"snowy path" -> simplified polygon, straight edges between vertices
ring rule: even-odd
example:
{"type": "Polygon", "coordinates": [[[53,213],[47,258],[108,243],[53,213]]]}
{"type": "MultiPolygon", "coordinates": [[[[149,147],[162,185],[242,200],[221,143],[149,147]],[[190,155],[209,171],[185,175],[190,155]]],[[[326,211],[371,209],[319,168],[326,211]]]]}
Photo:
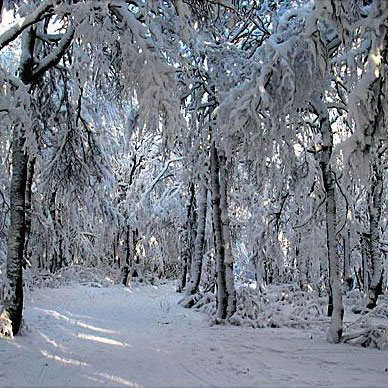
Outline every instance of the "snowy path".
{"type": "Polygon", "coordinates": [[[14,340],[0,340],[0,386],[141,386],[256,386],[263,385],[286,386],[316,385],[323,386],[388,386],[388,352],[371,349],[361,349],[345,345],[329,345],[322,339],[310,339],[311,332],[281,329],[255,329],[227,326],[209,326],[207,316],[176,306],[180,296],[174,292],[171,285],[156,287],[150,286],[130,289],[118,288],[100,289],[80,286],[69,288],[37,290],[30,297],[24,314],[30,329],[25,335],[14,340]]]}

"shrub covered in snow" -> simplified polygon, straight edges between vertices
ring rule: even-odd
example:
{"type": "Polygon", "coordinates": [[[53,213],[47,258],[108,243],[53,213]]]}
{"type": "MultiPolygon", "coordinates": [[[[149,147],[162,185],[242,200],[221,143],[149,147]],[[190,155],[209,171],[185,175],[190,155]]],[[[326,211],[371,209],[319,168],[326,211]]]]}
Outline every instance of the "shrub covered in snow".
{"type": "Polygon", "coordinates": [[[113,271],[105,271],[94,267],[90,268],[77,265],[72,265],[61,269],[54,273],[40,271],[36,273],[26,269],[24,279],[24,285],[26,288],[41,287],[47,287],[54,288],[75,283],[97,287],[107,287],[119,282],[119,274],[113,271]]]}
{"type": "MultiPolygon", "coordinates": [[[[294,285],[271,285],[263,292],[249,286],[241,286],[237,291],[237,298],[236,311],[228,321],[234,325],[246,325],[257,328],[272,327],[296,327],[303,328],[327,321],[324,312],[325,299],[318,297],[318,293],[312,292],[299,291],[294,285]]],[[[183,307],[192,308],[205,313],[212,317],[216,314],[216,298],[214,294],[210,293],[198,293],[191,296],[183,298],[180,303],[183,307]]]]}

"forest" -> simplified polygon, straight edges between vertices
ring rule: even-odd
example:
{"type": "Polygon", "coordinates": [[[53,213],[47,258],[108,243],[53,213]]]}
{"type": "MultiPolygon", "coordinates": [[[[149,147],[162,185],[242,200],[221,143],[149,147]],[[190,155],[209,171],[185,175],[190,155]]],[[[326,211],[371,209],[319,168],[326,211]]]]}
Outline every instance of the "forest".
{"type": "MultiPolygon", "coordinates": [[[[82,386],[86,385],[171,386],[232,386],[336,384],[382,386],[388,383],[388,215],[387,211],[388,87],[388,1],[382,0],[0,0],[0,386],[82,386]],[[185,366],[176,381],[165,371],[158,380],[149,380],[150,373],[129,378],[106,372],[85,380],[43,380],[50,375],[42,371],[35,381],[10,376],[12,365],[24,365],[17,350],[51,345],[58,352],[66,347],[65,335],[54,340],[60,321],[66,330],[85,329],[78,337],[103,346],[134,347],[125,336],[113,340],[96,335],[109,332],[107,321],[93,327],[92,314],[111,319],[112,330],[134,330],[141,338],[147,330],[160,342],[159,334],[174,337],[172,365],[187,356],[179,347],[198,326],[203,347],[215,340],[214,348],[203,352],[219,370],[210,380],[203,377],[198,359],[196,372],[185,366]],[[366,363],[360,380],[350,380],[358,366],[347,369],[343,358],[336,361],[345,372],[330,380],[314,372],[309,380],[302,370],[298,376],[264,377],[244,365],[229,379],[222,374],[229,368],[211,354],[224,348],[223,336],[235,341],[229,362],[233,367],[242,353],[238,332],[246,348],[257,341],[295,341],[295,354],[299,337],[311,340],[306,347],[325,349],[325,369],[336,352],[350,352],[352,361],[366,363]]],[[[47,360],[75,367],[73,359],[39,349],[39,356],[31,354],[31,360],[47,360]]],[[[92,362],[85,359],[76,368],[89,368],[92,362]]],[[[144,349],[141,362],[152,363],[144,349]]]]}

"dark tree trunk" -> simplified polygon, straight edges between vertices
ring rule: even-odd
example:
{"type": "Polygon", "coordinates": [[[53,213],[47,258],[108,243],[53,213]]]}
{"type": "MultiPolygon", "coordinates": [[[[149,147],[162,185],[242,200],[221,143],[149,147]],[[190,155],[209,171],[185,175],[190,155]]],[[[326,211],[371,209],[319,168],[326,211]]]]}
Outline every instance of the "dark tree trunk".
{"type": "Polygon", "coordinates": [[[27,157],[24,151],[24,138],[23,129],[14,127],[12,143],[12,169],[10,195],[11,221],[8,233],[8,240],[7,245],[8,249],[7,262],[7,277],[5,287],[5,291],[2,311],[0,317],[6,320],[10,320],[12,328],[12,334],[17,335],[20,329],[22,320],[23,300],[22,268],[23,264],[25,236],[26,231],[25,216],[25,195],[27,176],[27,157]]]}
{"type": "Polygon", "coordinates": [[[197,232],[195,240],[194,249],[194,256],[192,261],[190,279],[187,285],[186,290],[186,295],[192,295],[198,292],[201,277],[202,267],[204,248],[206,225],[207,203],[207,190],[206,183],[203,176],[201,183],[201,187],[199,191],[198,209],[197,213],[198,215],[197,232]]]}
{"type": "MultiPolygon", "coordinates": [[[[23,301],[23,288],[22,271],[24,258],[26,231],[26,197],[27,169],[28,157],[25,153],[24,147],[25,139],[24,127],[20,126],[15,126],[13,134],[12,153],[12,169],[10,195],[11,219],[8,235],[7,273],[6,288],[6,296],[1,314],[1,318],[10,319],[13,332],[15,336],[19,331],[22,319],[23,301]]],[[[33,26],[23,32],[22,39],[19,70],[20,80],[26,85],[30,85],[29,93],[33,93],[34,89],[32,85],[38,81],[49,68],[57,64],[71,44],[74,34],[74,27],[69,27],[68,32],[63,35],[61,48],[58,53],[47,60],[44,66],[41,66],[39,73],[34,73],[36,62],[38,56],[34,55],[36,39],[36,27],[33,26]]]]}
{"type": "Polygon", "coordinates": [[[49,203],[49,210],[52,223],[52,228],[53,228],[52,232],[51,251],[50,259],[49,263],[50,267],[50,271],[51,273],[55,273],[57,271],[58,267],[58,260],[56,248],[56,240],[55,240],[57,224],[56,200],[56,192],[54,191],[51,195],[49,203]]]}
{"type": "Polygon", "coordinates": [[[191,230],[195,199],[195,192],[194,185],[192,182],[190,185],[188,198],[186,202],[186,210],[185,219],[181,229],[180,241],[181,261],[181,275],[177,291],[182,292],[186,286],[188,271],[190,257],[192,253],[191,244],[190,238],[192,234],[192,230],[191,230]]]}
{"type": "Polygon", "coordinates": [[[124,265],[123,265],[121,270],[122,274],[122,284],[127,287],[128,282],[128,278],[130,273],[130,269],[133,255],[134,255],[134,249],[133,244],[134,244],[132,231],[131,230],[130,226],[129,225],[126,227],[125,234],[126,252],[125,261],[124,265]]]}
{"type": "Polygon", "coordinates": [[[217,308],[216,317],[221,320],[230,318],[235,311],[236,305],[236,300],[234,287],[233,270],[233,261],[231,251],[231,245],[227,211],[226,192],[226,177],[220,170],[220,160],[217,149],[213,142],[211,149],[211,176],[212,198],[213,219],[216,260],[217,292],[217,308]]]}
{"type": "Polygon", "coordinates": [[[344,261],[344,278],[346,283],[347,289],[349,292],[353,287],[354,282],[353,280],[351,272],[351,258],[350,237],[350,228],[346,228],[343,239],[343,244],[344,250],[343,248],[344,253],[343,257],[344,261]]]}

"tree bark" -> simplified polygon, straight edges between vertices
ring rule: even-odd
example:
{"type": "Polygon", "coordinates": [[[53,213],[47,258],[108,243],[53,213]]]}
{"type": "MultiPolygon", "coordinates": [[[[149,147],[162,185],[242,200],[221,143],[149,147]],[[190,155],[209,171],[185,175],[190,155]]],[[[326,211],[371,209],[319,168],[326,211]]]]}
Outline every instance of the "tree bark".
{"type": "MultiPolygon", "coordinates": [[[[10,205],[11,213],[10,226],[8,232],[7,251],[7,276],[4,295],[5,295],[3,309],[0,315],[4,320],[10,320],[12,329],[12,335],[17,335],[20,329],[22,320],[23,300],[23,285],[22,272],[24,260],[24,255],[26,231],[26,219],[25,215],[26,207],[26,196],[27,170],[28,158],[24,151],[25,137],[24,129],[22,124],[16,124],[14,128],[12,139],[12,168],[10,194],[10,205]]],[[[24,84],[30,83],[33,65],[33,56],[35,40],[35,30],[31,27],[24,35],[22,41],[22,51],[20,65],[20,78],[24,84]]]]}
{"type": "Polygon", "coordinates": [[[211,149],[211,174],[212,202],[215,246],[217,279],[217,307],[216,318],[221,320],[230,318],[236,310],[236,298],[234,286],[233,269],[233,258],[231,253],[230,236],[227,211],[225,175],[220,174],[220,162],[217,149],[213,142],[211,149]]]}
{"type": "Polygon", "coordinates": [[[207,188],[203,177],[199,194],[198,207],[197,233],[196,235],[194,247],[194,255],[191,266],[191,272],[190,279],[187,285],[186,290],[186,295],[192,295],[198,292],[199,287],[202,268],[202,264],[204,251],[205,234],[206,226],[207,202],[207,188]]]}
{"type": "MultiPolygon", "coordinates": [[[[22,270],[24,255],[26,231],[26,190],[28,157],[24,151],[25,137],[24,128],[18,122],[18,126],[14,128],[12,150],[12,168],[10,196],[11,220],[8,235],[7,273],[6,288],[6,296],[0,317],[11,320],[13,335],[18,334],[22,320],[23,300],[22,270]]],[[[32,24],[36,23],[47,10],[52,7],[52,1],[47,1],[25,18],[23,23],[18,28],[8,30],[0,36],[0,49],[4,47],[24,31],[22,38],[19,72],[20,80],[26,85],[30,85],[38,81],[49,68],[57,64],[71,44],[74,34],[74,28],[70,26],[57,46],[52,52],[41,59],[37,65],[36,60],[38,56],[34,55],[36,39],[36,28],[32,24]]],[[[28,92],[33,93],[32,86],[28,92]]]]}
{"type": "Polygon", "coordinates": [[[220,204],[222,227],[225,249],[225,257],[224,261],[225,271],[225,278],[227,301],[227,308],[226,319],[228,319],[236,312],[236,293],[234,283],[234,278],[233,267],[234,261],[232,251],[232,242],[229,221],[228,203],[227,200],[228,177],[226,167],[226,159],[223,155],[219,155],[220,168],[219,172],[220,192],[220,204]]]}
{"type": "Polygon", "coordinates": [[[180,281],[177,292],[182,292],[186,286],[187,280],[188,269],[189,261],[191,254],[191,243],[190,239],[192,222],[191,221],[193,217],[193,213],[195,194],[194,184],[192,182],[189,188],[189,194],[186,202],[185,211],[186,209],[185,219],[181,229],[180,241],[181,261],[181,265],[182,265],[180,281]]]}
{"type": "Polygon", "coordinates": [[[336,215],[337,211],[335,183],[335,175],[331,165],[331,158],[333,146],[333,135],[330,124],[328,110],[320,96],[315,102],[314,108],[319,118],[322,141],[322,149],[319,163],[322,175],[323,184],[326,194],[326,242],[328,254],[329,276],[329,300],[328,313],[331,313],[331,319],[330,328],[328,334],[328,341],[335,343],[340,342],[343,330],[343,319],[344,311],[342,299],[342,294],[340,278],[341,274],[339,254],[338,254],[336,233],[337,225],[336,215]]]}
{"type": "Polygon", "coordinates": [[[368,234],[364,233],[361,236],[361,244],[362,266],[362,276],[363,290],[365,294],[368,294],[369,289],[369,285],[368,256],[369,254],[367,245],[368,243],[369,238],[370,238],[368,234]]]}
{"type": "Polygon", "coordinates": [[[31,214],[32,210],[32,186],[34,175],[35,166],[36,158],[34,157],[30,160],[28,160],[27,167],[27,177],[26,186],[25,201],[26,233],[25,240],[24,257],[23,268],[26,268],[29,263],[29,258],[31,254],[29,247],[29,239],[31,232],[32,218],[31,214]]]}
{"type": "Polygon", "coordinates": [[[369,308],[374,308],[376,305],[378,296],[382,293],[382,280],[383,276],[382,257],[380,246],[380,223],[382,204],[383,182],[383,177],[378,164],[379,164],[378,156],[376,156],[373,161],[372,168],[372,178],[371,191],[368,200],[368,207],[370,220],[369,237],[369,248],[371,263],[371,272],[369,288],[369,300],[367,306],[369,308]]]}
{"type": "Polygon", "coordinates": [[[138,264],[137,251],[136,253],[137,244],[139,240],[138,233],[138,229],[133,229],[128,225],[125,230],[126,252],[125,262],[121,269],[122,275],[121,282],[124,286],[128,286],[128,279],[130,274],[135,277],[139,277],[136,271],[136,268],[133,272],[134,264],[138,264]]]}
{"type": "Polygon", "coordinates": [[[12,143],[12,170],[10,194],[11,219],[8,233],[7,250],[8,248],[7,261],[7,276],[4,293],[3,308],[0,317],[11,322],[12,334],[17,335],[20,329],[22,320],[23,300],[22,268],[23,264],[25,236],[26,231],[25,218],[25,195],[27,176],[27,157],[24,151],[24,134],[21,126],[14,128],[12,143]]]}
{"type": "Polygon", "coordinates": [[[264,252],[262,247],[263,243],[263,238],[264,234],[262,232],[260,235],[260,239],[258,239],[255,243],[253,247],[252,260],[253,267],[255,280],[256,282],[256,288],[261,291],[259,292],[264,292],[265,290],[264,277],[264,270],[263,266],[264,260],[264,252]]]}
{"type": "Polygon", "coordinates": [[[353,287],[353,280],[351,272],[351,259],[350,238],[350,228],[347,228],[344,233],[343,240],[344,253],[343,257],[344,261],[344,278],[346,283],[347,289],[349,292],[353,287]]]}
{"type": "Polygon", "coordinates": [[[56,193],[54,190],[51,194],[49,202],[49,211],[52,224],[52,233],[51,244],[50,255],[48,256],[49,262],[49,266],[50,272],[54,274],[58,269],[58,256],[56,248],[57,239],[56,235],[57,223],[56,198],[56,193]]]}

